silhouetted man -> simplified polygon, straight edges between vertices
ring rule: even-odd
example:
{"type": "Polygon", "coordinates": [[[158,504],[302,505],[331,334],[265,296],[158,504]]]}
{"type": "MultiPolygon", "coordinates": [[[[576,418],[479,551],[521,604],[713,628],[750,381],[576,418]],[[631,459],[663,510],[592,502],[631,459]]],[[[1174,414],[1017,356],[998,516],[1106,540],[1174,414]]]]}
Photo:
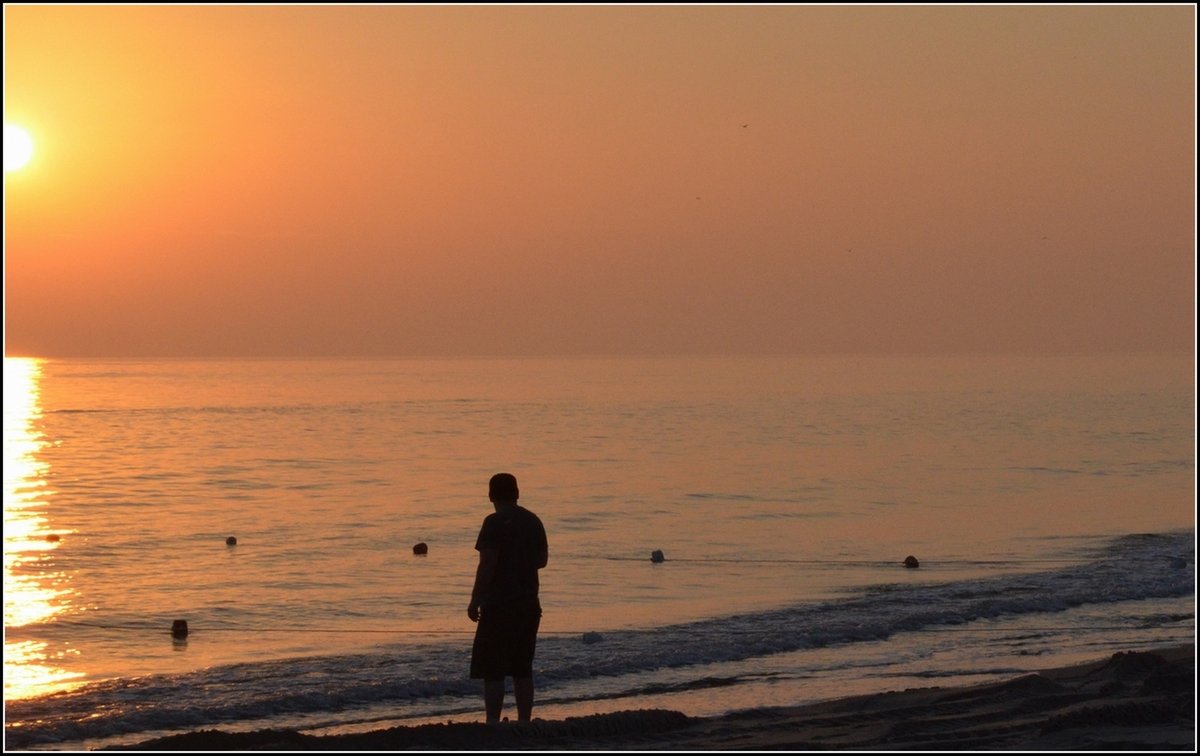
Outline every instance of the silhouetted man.
{"type": "Polygon", "coordinates": [[[538,572],[548,562],[548,546],[544,527],[536,515],[517,504],[519,492],[515,476],[500,472],[489,481],[489,497],[496,511],[485,518],[475,546],[480,555],[473,591],[467,613],[471,620],[478,623],[473,646],[470,674],[472,679],[483,679],[486,718],[489,723],[499,722],[504,698],[506,677],[512,677],[519,721],[530,721],[534,694],[532,664],[541,613],[538,572]]]}

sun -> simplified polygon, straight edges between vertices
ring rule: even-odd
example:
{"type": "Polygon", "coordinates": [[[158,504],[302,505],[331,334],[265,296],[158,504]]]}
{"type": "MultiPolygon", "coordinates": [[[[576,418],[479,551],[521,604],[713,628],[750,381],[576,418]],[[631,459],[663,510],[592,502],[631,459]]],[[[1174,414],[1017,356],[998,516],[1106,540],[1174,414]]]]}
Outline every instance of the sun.
{"type": "Polygon", "coordinates": [[[4,169],[5,173],[19,170],[29,162],[34,152],[34,145],[32,137],[24,128],[14,124],[5,123],[3,139],[4,163],[4,169]]]}

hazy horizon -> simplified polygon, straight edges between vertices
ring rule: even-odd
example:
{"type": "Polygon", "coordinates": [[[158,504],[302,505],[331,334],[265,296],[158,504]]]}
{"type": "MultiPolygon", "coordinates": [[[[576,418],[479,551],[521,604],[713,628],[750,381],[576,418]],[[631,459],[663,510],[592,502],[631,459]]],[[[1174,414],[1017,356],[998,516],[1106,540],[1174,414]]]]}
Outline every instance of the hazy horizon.
{"type": "Polygon", "coordinates": [[[1174,350],[1074,351],[1048,352],[1029,351],[893,352],[672,352],[664,350],[649,352],[501,353],[351,353],[171,354],[6,354],[4,358],[22,360],[107,361],[310,361],[334,360],[355,361],[422,361],[480,361],[597,360],[737,360],[812,359],[850,360],[961,359],[978,358],[1013,359],[1064,358],[1099,359],[1124,357],[1153,359],[1196,358],[1196,350],[1174,350]]]}
{"type": "Polygon", "coordinates": [[[5,123],[24,127],[35,145],[31,162],[5,174],[5,355],[55,358],[310,358],[1060,354],[1195,353],[1195,8],[1190,6],[5,6],[5,123]]]}

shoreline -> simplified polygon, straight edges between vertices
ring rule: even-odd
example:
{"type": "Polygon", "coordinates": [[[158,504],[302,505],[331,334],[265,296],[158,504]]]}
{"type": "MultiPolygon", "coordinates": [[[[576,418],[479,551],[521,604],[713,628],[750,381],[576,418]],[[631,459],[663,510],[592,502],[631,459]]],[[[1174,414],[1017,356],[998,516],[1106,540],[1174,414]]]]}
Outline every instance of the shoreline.
{"type": "Polygon", "coordinates": [[[266,730],[242,733],[201,730],[104,750],[225,751],[270,750],[561,750],[829,750],[869,749],[906,750],[1195,750],[1195,647],[1185,645],[1119,653],[1085,664],[1041,670],[999,681],[960,687],[926,687],[850,697],[792,707],[759,708],[712,717],[690,717],[674,710],[650,709],[496,725],[457,723],[400,726],[362,733],[315,736],[291,730],[266,730]]]}

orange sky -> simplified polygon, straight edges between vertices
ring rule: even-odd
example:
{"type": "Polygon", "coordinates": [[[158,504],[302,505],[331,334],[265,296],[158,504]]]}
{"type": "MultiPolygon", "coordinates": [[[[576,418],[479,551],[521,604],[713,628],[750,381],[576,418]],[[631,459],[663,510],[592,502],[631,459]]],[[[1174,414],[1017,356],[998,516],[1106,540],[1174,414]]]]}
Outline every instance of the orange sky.
{"type": "Polygon", "coordinates": [[[191,356],[1192,351],[1195,320],[1195,9],[1191,6],[801,7],[63,6],[5,5],[5,121],[24,125],[37,143],[33,162],[5,177],[5,354],[43,356],[191,356]]]}

